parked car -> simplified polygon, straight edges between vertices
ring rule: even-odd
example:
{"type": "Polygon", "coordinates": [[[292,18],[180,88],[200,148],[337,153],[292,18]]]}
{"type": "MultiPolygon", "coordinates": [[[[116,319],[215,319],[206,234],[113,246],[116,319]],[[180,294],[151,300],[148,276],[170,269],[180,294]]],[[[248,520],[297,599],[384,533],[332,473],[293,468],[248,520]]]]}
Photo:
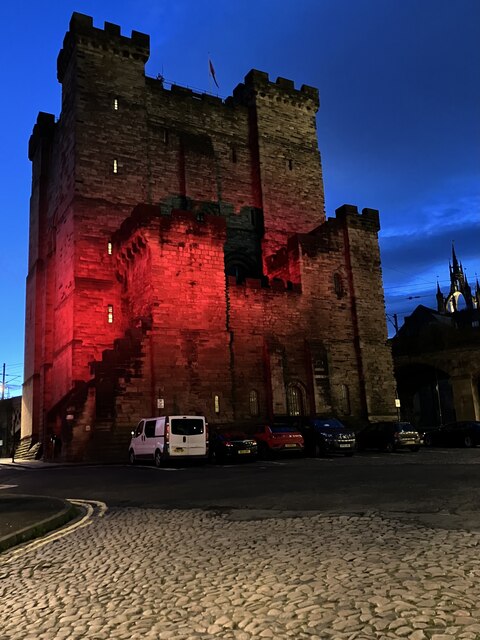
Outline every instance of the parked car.
{"type": "Polygon", "coordinates": [[[257,443],[251,436],[241,432],[217,432],[210,433],[209,450],[209,461],[218,463],[232,461],[249,460],[256,459],[258,450],[257,443]]]}
{"type": "Polygon", "coordinates": [[[304,438],[297,428],[283,421],[275,421],[271,424],[258,426],[253,436],[258,444],[259,457],[268,457],[275,454],[294,453],[304,453],[304,438]]]}
{"type": "Polygon", "coordinates": [[[347,456],[352,456],[356,448],[356,442],[355,433],[344,425],[341,421],[333,417],[321,418],[317,417],[313,418],[307,418],[304,417],[293,420],[293,425],[297,425],[304,438],[305,448],[306,455],[319,456],[323,456],[334,453],[338,453],[347,456]]]}
{"type": "Polygon", "coordinates": [[[398,449],[408,449],[415,452],[419,450],[421,443],[421,436],[417,429],[411,424],[407,422],[377,422],[370,424],[356,434],[358,449],[366,449],[371,448],[378,449],[385,452],[392,452],[398,449]]]}
{"type": "Polygon", "coordinates": [[[450,423],[426,430],[424,434],[424,444],[427,446],[456,446],[473,447],[480,444],[480,421],[460,421],[450,423]]]}
{"type": "Polygon", "coordinates": [[[188,458],[207,459],[208,447],[208,426],[204,416],[177,416],[166,416],[141,419],[132,435],[129,447],[129,460],[132,465],[138,460],[154,461],[157,467],[170,459],[188,458]]]}

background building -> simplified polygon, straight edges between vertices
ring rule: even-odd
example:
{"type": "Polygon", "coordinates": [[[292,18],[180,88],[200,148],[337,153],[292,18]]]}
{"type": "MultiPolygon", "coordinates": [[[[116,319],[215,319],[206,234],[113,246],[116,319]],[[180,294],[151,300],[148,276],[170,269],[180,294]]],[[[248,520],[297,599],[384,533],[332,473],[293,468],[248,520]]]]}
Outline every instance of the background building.
{"type": "Polygon", "coordinates": [[[452,247],[452,260],[449,265],[450,281],[449,292],[445,296],[437,285],[437,311],[421,305],[407,318],[395,337],[391,340],[402,415],[416,425],[426,427],[461,420],[480,420],[480,286],[477,279],[473,292],[470,286],[463,268],[452,247]]]}
{"type": "MultiPolygon", "coordinates": [[[[10,457],[12,454],[13,443],[18,444],[20,440],[21,412],[21,396],[13,397],[0,400],[0,458],[10,457]]],[[[27,451],[31,442],[27,442],[27,451]]],[[[32,454],[38,451],[37,446],[32,454]]]]}
{"type": "Polygon", "coordinates": [[[113,23],[96,29],[90,17],[74,13],[58,59],[58,78],[62,85],[62,111],[57,122],[52,114],[39,113],[28,148],[33,170],[26,317],[25,372],[21,436],[43,443],[44,455],[74,459],[124,456],[130,429],[142,415],[200,412],[213,424],[254,424],[276,414],[333,414],[354,421],[395,415],[392,357],[388,348],[378,240],[379,212],[347,205],[337,209],[336,218],[325,219],[322,173],[314,119],[320,103],[316,89],[281,78],[272,83],[266,73],[252,70],[226,101],[145,76],[144,66],[149,56],[149,37],[136,31],[126,38],[113,23]],[[57,450],[53,452],[52,435],[57,437],[57,450]]]}

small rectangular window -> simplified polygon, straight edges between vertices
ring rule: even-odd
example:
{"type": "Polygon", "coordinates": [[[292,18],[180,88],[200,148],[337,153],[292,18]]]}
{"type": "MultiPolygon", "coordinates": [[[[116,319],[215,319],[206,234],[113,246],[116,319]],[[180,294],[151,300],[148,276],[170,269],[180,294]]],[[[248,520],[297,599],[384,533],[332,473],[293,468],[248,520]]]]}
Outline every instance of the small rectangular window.
{"type": "Polygon", "coordinates": [[[118,173],[118,163],[117,159],[114,159],[113,162],[113,173],[116,174],[118,173]]]}
{"type": "Polygon", "coordinates": [[[237,152],[235,147],[231,147],[231,159],[232,163],[236,163],[237,161],[237,152]]]}
{"type": "Polygon", "coordinates": [[[113,315],[113,305],[108,305],[107,310],[107,320],[109,324],[113,323],[114,316],[113,315]]]}
{"type": "Polygon", "coordinates": [[[118,100],[119,99],[115,98],[113,104],[114,110],[118,110],[118,100]]]}
{"type": "Polygon", "coordinates": [[[163,143],[167,145],[169,141],[169,133],[167,129],[163,129],[163,143]]]}
{"type": "Polygon", "coordinates": [[[288,158],[287,163],[288,170],[292,171],[293,169],[293,160],[288,158]]]}
{"type": "Polygon", "coordinates": [[[112,255],[113,251],[113,246],[111,241],[110,240],[107,244],[107,251],[108,255],[112,255]]]}
{"type": "Polygon", "coordinates": [[[219,396],[215,394],[214,399],[214,408],[215,414],[219,415],[220,411],[219,396]]]}

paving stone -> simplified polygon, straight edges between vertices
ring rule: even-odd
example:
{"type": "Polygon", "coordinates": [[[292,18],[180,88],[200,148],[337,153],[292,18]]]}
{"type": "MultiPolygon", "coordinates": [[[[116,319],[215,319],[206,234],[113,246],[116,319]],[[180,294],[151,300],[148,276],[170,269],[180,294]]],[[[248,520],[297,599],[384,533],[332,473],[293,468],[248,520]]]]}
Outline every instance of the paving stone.
{"type": "Polygon", "coordinates": [[[413,524],[400,523],[377,514],[343,517],[315,515],[298,518],[283,518],[229,520],[228,516],[207,514],[200,511],[162,511],[143,509],[118,509],[93,522],[87,530],[79,530],[38,551],[27,551],[11,560],[9,551],[2,554],[2,593],[9,594],[9,614],[2,622],[1,640],[26,640],[35,628],[35,638],[41,640],[165,640],[253,640],[260,638],[304,640],[444,640],[448,639],[480,640],[480,573],[470,554],[480,546],[480,534],[459,531],[425,530],[413,524]],[[158,540],[173,539],[181,529],[186,543],[172,555],[170,546],[158,544],[158,540]],[[131,558],[131,539],[142,549],[142,557],[131,558]],[[49,566],[48,575],[36,568],[49,566]],[[393,539],[395,543],[395,557],[390,553],[393,539]],[[75,548],[75,564],[70,561],[75,548]]]}

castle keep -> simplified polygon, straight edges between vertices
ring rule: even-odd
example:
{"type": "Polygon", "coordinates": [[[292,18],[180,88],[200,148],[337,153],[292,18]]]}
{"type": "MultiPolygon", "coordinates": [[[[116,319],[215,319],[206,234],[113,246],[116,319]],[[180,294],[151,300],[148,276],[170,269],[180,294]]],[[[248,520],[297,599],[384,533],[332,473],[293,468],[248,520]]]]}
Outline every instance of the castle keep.
{"type": "Polygon", "coordinates": [[[61,117],[40,112],[30,140],[29,155],[33,168],[26,318],[25,373],[22,414],[22,437],[42,444],[45,458],[53,457],[52,436],[62,440],[61,458],[75,460],[125,456],[131,427],[144,415],[204,413],[210,424],[253,425],[279,414],[334,415],[351,422],[394,415],[394,378],[387,338],[378,241],[379,212],[344,204],[333,218],[325,218],[323,182],[315,119],[319,104],[318,90],[281,78],[271,81],[266,73],[252,69],[226,100],[144,76],[149,53],[149,36],[134,31],[127,38],[114,23],[96,29],[90,17],[74,13],[58,59],[58,79],[62,86],[61,117]]]}

